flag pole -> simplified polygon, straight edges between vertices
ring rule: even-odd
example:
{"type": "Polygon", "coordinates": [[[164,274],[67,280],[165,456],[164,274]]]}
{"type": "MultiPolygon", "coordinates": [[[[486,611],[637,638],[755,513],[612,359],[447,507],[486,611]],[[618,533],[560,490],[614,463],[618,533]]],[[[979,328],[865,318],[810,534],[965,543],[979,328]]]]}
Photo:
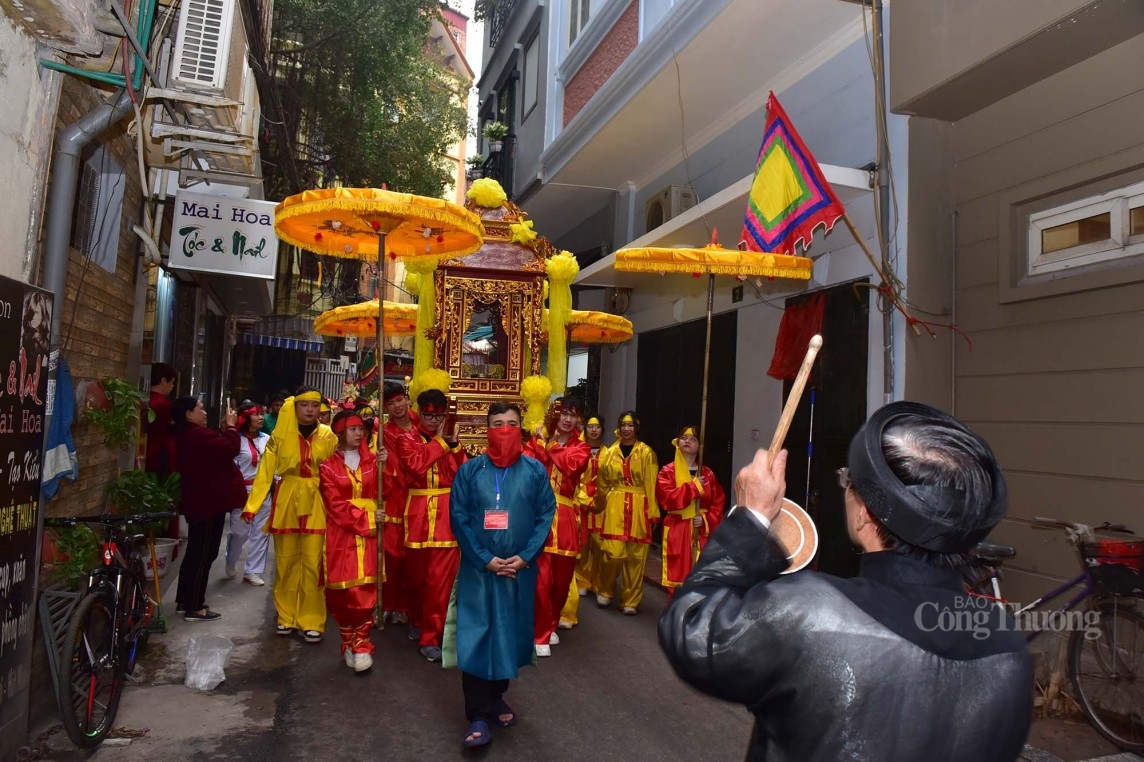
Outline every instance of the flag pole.
{"type": "MultiPolygon", "coordinates": [[[[851,233],[853,237],[864,253],[877,274],[883,283],[889,285],[891,281],[887,276],[881,266],[868,247],[863,236],[859,232],[848,213],[844,211],[842,215],[842,219],[851,233]]],[[[917,337],[921,335],[921,331],[916,321],[899,302],[897,297],[892,291],[890,297],[896,307],[907,318],[907,322],[917,337]]]]}

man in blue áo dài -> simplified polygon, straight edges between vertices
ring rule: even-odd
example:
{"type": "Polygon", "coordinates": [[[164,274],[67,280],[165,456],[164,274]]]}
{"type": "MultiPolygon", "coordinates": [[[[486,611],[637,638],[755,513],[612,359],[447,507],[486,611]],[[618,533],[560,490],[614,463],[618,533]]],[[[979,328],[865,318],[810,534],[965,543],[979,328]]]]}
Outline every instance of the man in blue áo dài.
{"type": "Polygon", "coordinates": [[[453,483],[450,508],[451,525],[462,555],[456,583],[456,640],[457,666],[461,669],[466,715],[470,724],[463,743],[466,749],[491,743],[490,722],[506,728],[516,724],[517,716],[502,699],[519,667],[533,664],[533,601],[537,576],[534,561],[542,551],[557,506],[547,473],[539,462],[522,456],[523,445],[520,408],[510,403],[496,402],[488,410],[488,448],[485,454],[462,465],[453,483]]]}

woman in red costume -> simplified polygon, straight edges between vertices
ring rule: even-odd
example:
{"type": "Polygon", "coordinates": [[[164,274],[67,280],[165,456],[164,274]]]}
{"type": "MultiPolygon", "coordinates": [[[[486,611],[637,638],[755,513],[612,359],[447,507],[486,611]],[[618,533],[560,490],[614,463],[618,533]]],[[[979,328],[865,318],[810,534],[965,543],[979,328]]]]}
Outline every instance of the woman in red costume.
{"type": "Polygon", "coordinates": [[[690,574],[693,565],[711,533],[722,519],[726,495],[709,467],[703,466],[700,473],[697,464],[699,444],[696,426],[686,426],[672,443],[676,447],[674,462],[666,465],[659,472],[656,488],[656,498],[664,514],[662,555],[663,559],[662,583],[668,590],[669,598],[690,574]]]}
{"type": "Polygon", "coordinates": [[[325,597],[328,610],[338,624],[342,640],[342,652],[346,665],[356,672],[364,672],[372,666],[373,645],[370,640],[373,610],[377,602],[378,558],[377,541],[378,517],[378,462],[384,463],[387,457],[384,448],[374,456],[364,439],[365,424],[355,411],[342,411],[333,418],[331,427],[338,439],[338,449],[319,467],[320,493],[325,504],[327,524],[325,539],[325,597]]]}

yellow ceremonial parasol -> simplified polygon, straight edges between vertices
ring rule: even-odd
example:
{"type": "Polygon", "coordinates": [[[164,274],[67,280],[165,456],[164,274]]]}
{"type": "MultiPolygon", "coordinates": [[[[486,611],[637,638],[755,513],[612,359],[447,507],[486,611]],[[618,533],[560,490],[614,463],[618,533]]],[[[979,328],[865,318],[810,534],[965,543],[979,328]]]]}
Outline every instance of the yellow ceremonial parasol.
{"type": "Polygon", "coordinates": [[[752,277],[785,278],[810,280],[814,262],[808,258],[724,248],[717,243],[717,230],[712,230],[711,244],[701,248],[645,248],[623,249],[616,252],[615,270],[626,271],[686,274],[696,277],[708,276],[706,312],[706,331],[700,419],[698,466],[702,467],[705,437],[711,332],[715,275],[728,275],[743,278],[752,277]]]}
{"type": "Polygon", "coordinates": [[[699,454],[699,465],[702,465],[707,403],[707,394],[715,275],[728,275],[743,278],[751,277],[786,278],[809,280],[814,262],[808,258],[723,248],[717,242],[717,230],[713,230],[711,244],[701,248],[661,248],[657,247],[622,249],[615,253],[615,270],[624,271],[686,274],[697,277],[708,275],[706,314],[706,333],[700,421],[699,454]]]}
{"type": "MultiPolygon", "coordinates": [[[[480,217],[457,204],[438,199],[372,188],[355,189],[336,187],[306,191],[286,198],[275,208],[275,230],[281,240],[320,255],[376,260],[380,285],[384,272],[382,257],[410,259],[419,258],[440,259],[465,256],[479,249],[483,241],[480,217]]],[[[384,379],[384,340],[385,322],[379,287],[375,327],[380,381],[384,379]]],[[[379,541],[379,566],[375,622],[382,627],[382,581],[384,577],[383,555],[379,541]]],[[[380,493],[382,475],[378,472],[380,493]]]]}
{"type": "MultiPolygon", "coordinates": [[[[367,337],[377,336],[377,325],[378,305],[376,299],[357,304],[338,307],[325,312],[314,319],[314,330],[318,335],[367,337]]],[[[416,331],[417,305],[385,301],[382,307],[385,335],[412,336],[416,331]]]]}
{"type": "Polygon", "coordinates": [[[630,321],[618,315],[594,311],[573,310],[567,323],[571,341],[585,344],[602,343],[620,343],[630,340],[633,335],[633,327],[630,321]]]}

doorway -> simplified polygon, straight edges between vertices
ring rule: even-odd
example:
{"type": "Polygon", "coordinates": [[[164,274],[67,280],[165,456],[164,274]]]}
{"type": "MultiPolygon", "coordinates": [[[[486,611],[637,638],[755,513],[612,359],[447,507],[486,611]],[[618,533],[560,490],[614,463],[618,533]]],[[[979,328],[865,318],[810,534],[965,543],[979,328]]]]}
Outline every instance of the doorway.
{"type": "MultiPolygon", "coordinates": [[[[658,330],[640,334],[638,343],[636,408],[641,418],[640,439],[654,449],[661,467],[674,459],[674,449],[671,443],[684,425],[699,425],[701,408],[706,319],[701,319],[658,330]]],[[[734,417],[737,311],[713,316],[707,414],[703,459],[726,490],[731,483],[731,463],[734,417]]],[[[611,427],[619,411],[611,411],[614,419],[606,423],[606,429],[611,427]]]]}
{"type": "MultiPolygon", "coordinates": [[[[844,495],[837,481],[836,471],[847,464],[849,442],[867,418],[867,397],[869,297],[868,279],[788,298],[785,303],[788,308],[806,302],[817,293],[826,297],[822,333],[824,340],[785,442],[790,455],[787,468],[787,498],[805,507],[818,528],[820,544],[814,567],[821,571],[841,576],[854,576],[858,570],[858,556],[849,539],[845,519],[844,495]]],[[[783,403],[789,395],[793,382],[786,381],[783,390],[783,403]]]]}

